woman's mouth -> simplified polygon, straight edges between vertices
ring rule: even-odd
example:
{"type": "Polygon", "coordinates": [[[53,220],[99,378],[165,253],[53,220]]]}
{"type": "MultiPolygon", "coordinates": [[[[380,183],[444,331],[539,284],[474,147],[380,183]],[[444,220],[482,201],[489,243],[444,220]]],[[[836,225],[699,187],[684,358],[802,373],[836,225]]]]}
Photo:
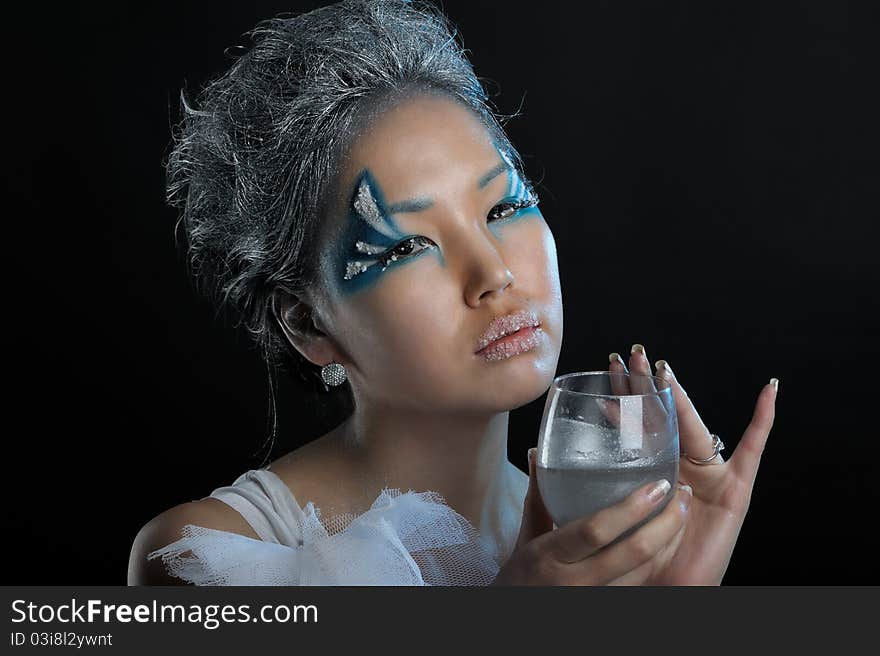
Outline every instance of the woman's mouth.
{"type": "Polygon", "coordinates": [[[539,346],[544,335],[541,325],[536,326],[526,326],[514,332],[489,343],[489,344],[475,353],[483,358],[487,361],[499,361],[529,351],[539,346]]]}

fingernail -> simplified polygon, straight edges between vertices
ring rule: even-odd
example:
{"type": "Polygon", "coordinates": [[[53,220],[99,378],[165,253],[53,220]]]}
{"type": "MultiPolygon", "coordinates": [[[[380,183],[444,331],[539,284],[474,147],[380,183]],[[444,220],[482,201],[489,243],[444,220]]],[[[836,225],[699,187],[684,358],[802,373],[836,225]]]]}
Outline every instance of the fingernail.
{"type": "Polygon", "coordinates": [[[533,447],[527,450],[527,458],[530,463],[534,461],[534,455],[536,451],[536,447],[533,447]]]}
{"type": "Polygon", "coordinates": [[[774,390],[778,392],[779,380],[775,377],[770,379],[770,384],[774,386],[774,390]]]}
{"type": "Polygon", "coordinates": [[[693,491],[691,486],[683,484],[678,484],[679,488],[688,494],[684,497],[679,499],[680,506],[683,512],[687,513],[691,502],[693,498],[693,491]]]}
{"type": "Polygon", "coordinates": [[[609,356],[609,363],[619,362],[621,364],[625,365],[621,357],[618,353],[614,352],[612,352],[609,356]]]}
{"type": "Polygon", "coordinates": [[[671,484],[665,479],[657,482],[649,491],[647,495],[648,499],[653,503],[655,503],[662,499],[671,488],[671,484]]]}
{"type": "Polygon", "coordinates": [[[645,350],[643,346],[643,345],[636,343],[632,345],[631,350],[631,354],[639,353],[643,355],[645,355],[645,350]]]}
{"type": "Polygon", "coordinates": [[[658,360],[655,364],[655,369],[661,373],[664,378],[671,379],[673,375],[671,368],[668,363],[664,360],[658,360]]]}

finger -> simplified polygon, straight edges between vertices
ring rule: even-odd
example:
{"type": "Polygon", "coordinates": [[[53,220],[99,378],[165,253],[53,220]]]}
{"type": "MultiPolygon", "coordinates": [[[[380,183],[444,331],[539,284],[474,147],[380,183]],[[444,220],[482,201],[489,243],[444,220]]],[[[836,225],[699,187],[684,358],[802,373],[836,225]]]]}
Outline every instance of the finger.
{"type": "Polygon", "coordinates": [[[730,458],[731,466],[738,475],[749,484],[749,490],[753,485],[764,449],[775,419],[775,409],[778,386],[778,379],[772,378],[768,384],[764,386],[758,397],[751,421],[743,435],[734,453],[730,458]]]}
{"type": "MultiPolygon", "coordinates": [[[[657,367],[660,374],[670,383],[675,401],[677,417],[679,426],[680,448],[682,456],[687,455],[697,459],[708,458],[714,452],[713,439],[683,387],[681,385],[672,369],[665,360],[662,367],[657,367]]],[[[721,463],[725,461],[720,453],[712,463],[721,463]]],[[[691,465],[690,461],[684,459],[683,462],[691,465]]]]}
{"type": "Polygon", "coordinates": [[[537,458],[537,449],[533,447],[528,451],[529,477],[529,484],[524,503],[524,507],[520,530],[516,544],[517,549],[536,537],[553,530],[553,521],[544,505],[537,482],[536,462],[537,458]]]}
{"type": "MultiPolygon", "coordinates": [[[[613,351],[609,356],[609,372],[612,374],[619,374],[609,376],[611,388],[611,394],[620,396],[629,395],[628,371],[624,362],[620,355],[613,351]]],[[[601,399],[596,399],[597,403],[613,428],[619,428],[620,424],[620,408],[619,403],[613,401],[608,401],[601,399]]]]}
{"type": "Polygon", "coordinates": [[[620,408],[618,403],[607,401],[603,399],[596,398],[595,400],[602,413],[612,428],[619,428],[620,424],[620,408]]]}
{"type": "MultiPolygon", "coordinates": [[[[620,396],[631,394],[629,385],[628,376],[616,375],[609,376],[611,380],[612,394],[620,396]]],[[[614,352],[609,355],[609,371],[613,374],[628,374],[629,372],[619,353],[614,352]]]]}
{"type": "Polygon", "coordinates": [[[672,483],[664,479],[641,487],[619,503],[604,509],[590,516],[568,522],[554,532],[549,548],[550,555],[557,563],[571,563],[583,560],[610,543],[627,530],[649,515],[652,511],[670,491],[672,483]]]}
{"type": "MultiPolygon", "coordinates": [[[[590,559],[590,570],[602,572],[606,579],[603,583],[620,578],[644,566],[679,537],[686,520],[688,509],[692,499],[692,492],[682,487],[677,487],[675,496],[661,513],[621,541],[600,552],[590,559]]],[[[646,567],[641,574],[650,575],[650,568],[646,567]]]]}
{"type": "Polygon", "coordinates": [[[631,375],[630,386],[633,394],[646,394],[656,392],[656,388],[650,378],[653,374],[645,352],[644,346],[640,344],[632,344],[629,365],[629,371],[631,375]]]}
{"type": "Polygon", "coordinates": [[[630,386],[634,394],[648,395],[643,399],[643,420],[646,432],[650,434],[663,431],[667,424],[668,418],[668,413],[661,399],[658,395],[658,390],[644,346],[640,344],[633,344],[631,348],[630,365],[630,386]]]}
{"type": "Polygon", "coordinates": [[[642,585],[654,576],[658,568],[662,568],[668,561],[672,554],[675,554],[684,536],[687,526],[687,521],[685,521],[677,533],[670,542],[665,545],[657,554],[647,561],[636,568],[617,578],[609,582],[608,585],[617,586],[627,586],[642,585]]]}
{"type": "Polygon", "coordinates": [[[635,586],[644,585],[652,575],[658,559],[659,553],[654,556],[634,569],[627,572],[621,576],[609,581],[606,585],[613,586],[635,586]]]}

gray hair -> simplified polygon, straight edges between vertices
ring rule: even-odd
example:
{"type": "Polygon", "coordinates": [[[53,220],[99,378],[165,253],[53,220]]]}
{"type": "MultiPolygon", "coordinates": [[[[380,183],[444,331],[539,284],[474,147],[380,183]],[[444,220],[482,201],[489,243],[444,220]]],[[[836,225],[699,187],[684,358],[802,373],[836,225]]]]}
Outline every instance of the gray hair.
{"type": "Polygon", "coordinates": [[[168,203],[182,210],[174,232],[185,226],[187,264],[198,291],[210,296],[218,310],[232,308],[257,344],[271,374],[272,367],[299,373],[302,379],[321,386],[317,367],[301,356],[287,341],[274,314],[274,297],[277,289],[298,295],[317,282],[317,236],[343,148],[368,107],[393,94],[420,87],[446,93],[476,112],[495,139],[521,170],[521,161],[500,126],[505,117],[495,113],[458,40],[456,31],[439,9],[429,4],[399,0],[347,0],[306,13],[262,21],[249,33],[255,44],[224,73],[203,87],[196,107],[181,93],[183,118],[175,132],[167,164],[166,190],[168,203]]]}

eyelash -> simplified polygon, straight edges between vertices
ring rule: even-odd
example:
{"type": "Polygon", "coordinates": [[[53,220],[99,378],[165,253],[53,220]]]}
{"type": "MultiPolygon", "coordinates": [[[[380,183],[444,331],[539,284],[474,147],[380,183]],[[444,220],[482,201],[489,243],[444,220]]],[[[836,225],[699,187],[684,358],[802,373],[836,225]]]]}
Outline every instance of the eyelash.
{"type": "Polygon", "coordinates": [[[517,200],[505,201],[502,202],[493,207],[489,214],[491,216],[494,211],[499,207],[503,207],[512,212],[506,216],[500,218],[499,220],[503,220],[511,216],[520,210],[535,206],[537,205],[538,201],[537,195],[532,194],[526,198],[517,200]]]}
{"type": "MultiPolygon", "coordinates": [[[[413,251],[403,252],[399,252],[399,249],[415,242],[422,243],[426,242],[426,248],[434,247],[432,241],[424,237],[418,236],[407,239],[395,246],[380,257],[380,263],[382,266],[383,270],[392,262],[407,258],[413,255],[413,251]]],[[[512,216],[521,210],[536,206],[539,200],[536,194],[532,193],[528,198],[512,201],[504,201],[496,205],[490,210],[489,215],[491,218],[498,208],[503,208],[499,214],[503,212],[510,212],[505,216],[501,216],[495,221],[503,221],[512,216]]],[[[418,253],[423,251],[414,251],[418,253]]]]}

